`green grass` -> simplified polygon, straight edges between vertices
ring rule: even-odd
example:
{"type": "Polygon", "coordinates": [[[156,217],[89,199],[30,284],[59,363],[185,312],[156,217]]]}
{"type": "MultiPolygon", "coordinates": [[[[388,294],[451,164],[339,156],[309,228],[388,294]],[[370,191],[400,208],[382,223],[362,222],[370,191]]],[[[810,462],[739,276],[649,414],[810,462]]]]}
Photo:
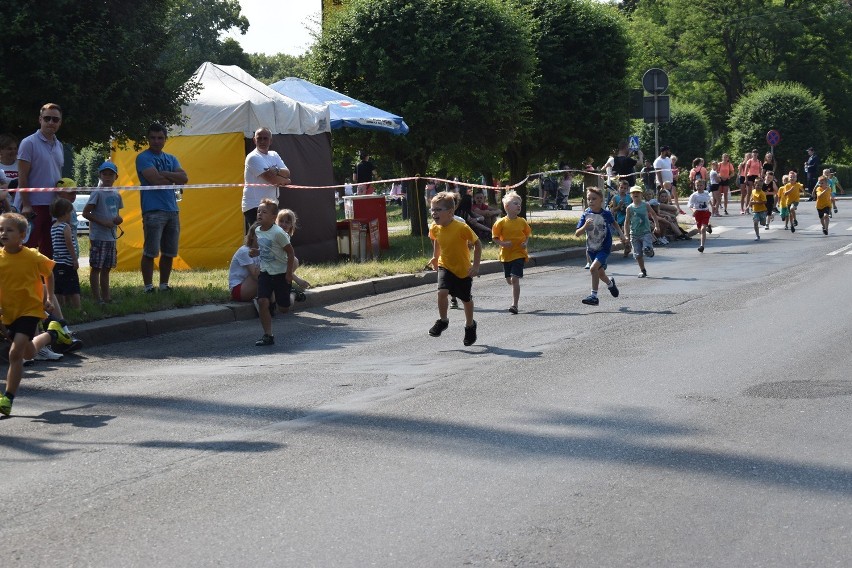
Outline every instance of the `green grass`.
{"type": "MultiPolygon", "coordinates": [[[[63,311],[68,321],[73,324],[113,317],[208,304],[229,302],[228,269],[181,271],[173,271],[170,283],[173,289],[170,293],[143,294],[140,272],[111,272],[112,303],[104,306],[94,303],[91,299],[91,289],[89,285],[89,269],[85,267],[79,270],[82,293],[81,311],[65,307],[63,311]]],[[[380,260],[361,263],[348,262],[306,265],[299,268],[298,274],[315,286],[321,286],[393,275],[421,272],[432,255],[432,244],[428,237],[411,236],[408,221],[402,221],[400,213],[389,208],[389,225],[403,228],[389,234],[390,249],[382,251],[380,260]]],[[[540,220],[534,218],[531,222],[533,234],[528,247],[531,252],[557,249],[584,245],[584,241],[573,236],[576,221],[549,218],[540,220]]],[[[496,245],[484,244],[482,260],[497,260],[498,251],[496,245]]],[[[88,255],[88,239],[82,236],[79,240],[82,256],[88,255]]]]}

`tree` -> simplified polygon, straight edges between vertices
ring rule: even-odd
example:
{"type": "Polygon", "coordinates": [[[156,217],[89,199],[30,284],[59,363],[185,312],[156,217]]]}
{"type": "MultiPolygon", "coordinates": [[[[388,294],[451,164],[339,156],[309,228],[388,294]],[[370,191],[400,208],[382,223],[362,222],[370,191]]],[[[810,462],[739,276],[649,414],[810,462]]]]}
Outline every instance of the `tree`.
{"type": "Polygon", "coordinates": [[[614,7],[580,0],[527,0],[523,3],[529,10],[534,22],[533,43],[538,63],[529,121],[520,124],[504,155],[510,170],[510,181],[514,184],[526,178],[531,160],[549,161],[561,158],[571,160],[576,164],[585,156],[605,153],[628,134],[626,63],[629,53],[626,23],[614,7]]]}
{"type": "MultiPolygon", "coordinates": [[[[319,83],[404,117],[411,130],[407,136],[375,135],[371,137],[371,153],[381,153],[399,161],[408,176],[425,174],[432,156],[439,149],[449,153],[461,147],[477,154],[503,147],[513,135],[514,130],[525,117],[534,60],[528,40],[528,21],[522,13],[497,0],[356,0],[328,24],[315,48],[312,64],[312,78],[319,83]]],[[[412,207],[412,233],[417,235],[425,234],[426,214],[422,207],[412,207]]],[[[421,179],[409,196],[409,203],[423,203],[425,183],[421,179]]]]}
{"type": "Polygon", "coordinates": [[[62,105],[65,120],[60,134],[60,140],[82,147],[90,142],[103,143],[111,139],[138,139],[144,136],[148,124],[156,119],[169,125],[181,122],[180,107],[191,99],[195,91],[187,82],[195,64],[186,59],[185,41],[190,36],[197,38],[212,36],[218,41],[218,30],[229,21],[217,9],[228,4],[228,14],[238,7],[237,1],[138,0],[130,3],[120,0],[57,0],[46,5],[28,0],[10,0],[4,4],[5,17],[0,57],[4,63],[0,71],[0,129],[23,137],[37,129],[38,108],[48,101],[62,105]]]}
{"type": "Polygon", "coordinates": [[[792,168],[797,170],[806,158],[804,150],[811,146],[823,148],[827,140],[826,131],[827,111],[821,99],[813,95],[805,86],[789,83],[770,83],[741,98],[735,105],[729,121],[732,140],[736,156],[755,148],[767,148],[766,133],[771,129],[779,130],[782,137],[781,143],[775,148],[775,159],[781,171],[792,168]]]}
{"type": "MultiPolygon", "coordinates": [[[[709,161],[706,157],[709,135],[709,122],[702,109],[696,105],[690,103],[672,99],[670,107],[670,118],[669,122],[658,124],[660,146],[668,145],[679,158],[678,163],[684,169],[694,158],[699,157],[705,158],[709,165],[709,161]]],[[[643,154],[650,157],[654,157],[656,149],[654,143],[654,127],[652,123],[644,123],[642,127],[640,137],[643,154]]]]}
{"type": "Polygon", "coordinates": [[[307,79],[309,76],[309,71],[307,63],[308,55],[297,56],[281,53],[274,55],[268,55],[260,53],[249,54],[250,64],[247,70],[257,79],[266,84],[270,84],[288,77],[297,77],[307,79]]]}
{"type": "Polygon", "coordinates": [[[671,91],[679,100],[692,102],[701,106],[710,118],[715,133],[724,133],[731,110],[740,97],[768,81],[793,81],[805,84],[825,98],[833,127],[830,133],[831,147],[838,151],[849,146],[852,138],[852,108],[846,102],[852,83],[852,9],[845,0],[668,0],[664,2],[641,0],[631,16],[631,31],[637,46],[631,61],[631,72],[638,78],[650,65],[667,69],[671,78],[671,91]]]}

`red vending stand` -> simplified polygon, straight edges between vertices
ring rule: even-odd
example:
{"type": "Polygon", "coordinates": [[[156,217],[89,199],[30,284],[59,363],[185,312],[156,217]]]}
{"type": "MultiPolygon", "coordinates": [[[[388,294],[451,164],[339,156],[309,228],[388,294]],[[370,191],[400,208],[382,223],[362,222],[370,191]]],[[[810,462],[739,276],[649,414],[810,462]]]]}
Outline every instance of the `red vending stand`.
{"type": "Polygon", "coordinates": [[[354,196],[344,196],[344,210],[346,219],[377,219],[379,227],[379,240],[381,249],[389,249],[389,243],[388,236],[386,203],[384,195],[354,195],[354,196]]]}

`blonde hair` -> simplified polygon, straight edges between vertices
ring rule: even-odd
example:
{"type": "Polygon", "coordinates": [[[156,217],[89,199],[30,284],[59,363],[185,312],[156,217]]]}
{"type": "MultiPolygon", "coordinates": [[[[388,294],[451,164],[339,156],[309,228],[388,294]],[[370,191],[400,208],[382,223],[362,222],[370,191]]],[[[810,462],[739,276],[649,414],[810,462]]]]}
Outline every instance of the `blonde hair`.
{"type": "Polygon", "coordinates": [[[256,230],[260,223],[256,222],[250,226],[246,235],[244,239],[244,245],[250,247],[252,242],[252,241],[256,240],[256,230]]]}
{"type": "Polygon", "coordinates": [[[290,231],[287,232],[290,236],[294,235],[298,220],[296,213],[294,211],[285,208],[280,210],[277,215],[276,220],[276,224],[280,224],[284,220],[286,219],[290,221],[290,231]]]}
{"type": "Polygon", "coordinates": [[[501,200],[504,206],[510,202],[516,199],[521,200],[521,196],[514,190],[510,190],[505,194],[501,200]]]}
{"type": "Polygon", "coordinates": [[[458,202],[458,194],[447,191],[443,191],[436,194],[430,201],[430,206],[443,205],[454,211],[456,209],[458,202]]]}
{"type": "Polygon", "coordinates": [[[9,212],[7,213],[0,214],[0,222],[7,219],[12,221],[19,232],[26,233],[28,222],[26,218],[22,215],[18,213],[9,212]]]}

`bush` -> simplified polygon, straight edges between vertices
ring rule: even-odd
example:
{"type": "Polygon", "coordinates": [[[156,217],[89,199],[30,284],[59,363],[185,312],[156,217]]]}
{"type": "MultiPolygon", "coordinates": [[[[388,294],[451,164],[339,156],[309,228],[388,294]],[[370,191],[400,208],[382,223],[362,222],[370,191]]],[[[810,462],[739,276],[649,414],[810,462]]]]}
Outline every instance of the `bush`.
{"type": "Polygon", "coordinates": [[[732,142],[734,146],[732,156],[740,156],[753,149],[769,149],[766,139],[767,131],[775,129],[781,134],[781,143],[774,148],[778,171],[802,170],[804,162],[807,158],[806,149],[812,145],[820,156],[825,157],[827,139],[825,134],[827,112],[821,98],[813,95],[806,87],[797,83],[770,83],[741,97],[734,106],[729,121],[732,142]]]}
{"type": "MultiPolygon", "coordinates": [[[[695,157],[706,157],[709,128],[709,122],[707,118],[698,106],[690,103],[682,103],[671,99],[670,122],[659,124],[659,142],[660,146],[666,145],[672,148],[673,153],[678,156],[678,167],[683,168],[688,172],[695,157]]],[[[654,127],[652,123],[643,123],[640,136],[642,151],[647,156],[652,157],[656,156],[654,145],[654,127]]]]}

